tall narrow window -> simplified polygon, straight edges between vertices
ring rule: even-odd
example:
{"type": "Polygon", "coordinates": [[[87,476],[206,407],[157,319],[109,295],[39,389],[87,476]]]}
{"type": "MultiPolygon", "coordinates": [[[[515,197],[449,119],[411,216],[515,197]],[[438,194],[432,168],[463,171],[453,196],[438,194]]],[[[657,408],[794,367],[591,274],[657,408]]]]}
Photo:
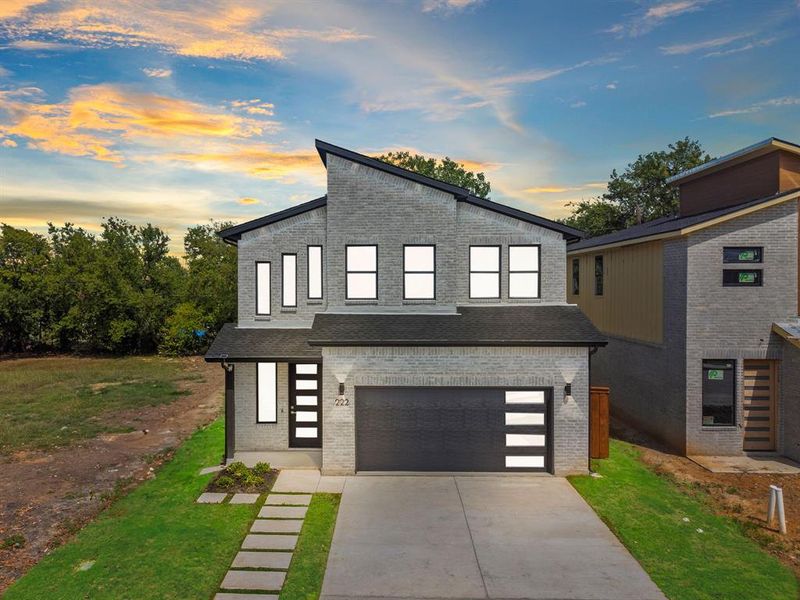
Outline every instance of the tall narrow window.
{"type": "Polygon", "coordinates": [[[282,305],[285,307],[297,307],[297,296],[296,292],[297,282],[297,254],[282,254],[282,305]]]}
{"type": "Polygon", "coordinates": [[[500,246],[470,246],[470,262],[469,297],[474,299],[485,298],[500,298],[500,246]]]}
{"type": "Polygon", "coordinates": [[[308,246],[307,251],[307,257],[308,263],[307,267],[308,279],[308,299],[323,299],[323,293],[322,255],[322,246],[308,246]]]}
{"type": "Polygon", "coordinates": [[[351,245],[346,247],[346,299],[377,299],[377,245],[351,245]]]}
{"type": "Polygon", "coordinates": [[[404,299],[435,299],[435,245],[404,245],[404,299]]]}
{"type": "Polygon", "coordinates": [[[602,296],[604,291],[604,264],[603,255],[596,255],[594,261],[595,291],[595,295],[602,296]]]}
{"type": "Polygon", "coordinates": [[[540,245],[510,245],[509,250],[509,298],[539,298],[540,294],[540,245]]]}
{"type": "Polygon", "coordinates": [[[270,262],[256,262],[256,315],[271,315],[271,290],[270,286],[271,274],[271,266],[270,262]]]}
{"type": "Polygon", "coordinates": [[[580,259],[574,258],[572,261],[572,295],[579,295],[580,291],[580,259]]]}
{"type": "Polygon", "coordinates": [[[735,425],[735,420],[736,387],[735,382],[736,372],[734,360],[704,360],[702,364],[703,379],[702,390],[702,424],[706,426],[735,425]]]}
{"type": "Polygon", "coordinates": [[[277,366],[275,362],[265,362],[263,363],[257,363],[256,383],[257,395],[257,423],[277,423],[277,366]]]}

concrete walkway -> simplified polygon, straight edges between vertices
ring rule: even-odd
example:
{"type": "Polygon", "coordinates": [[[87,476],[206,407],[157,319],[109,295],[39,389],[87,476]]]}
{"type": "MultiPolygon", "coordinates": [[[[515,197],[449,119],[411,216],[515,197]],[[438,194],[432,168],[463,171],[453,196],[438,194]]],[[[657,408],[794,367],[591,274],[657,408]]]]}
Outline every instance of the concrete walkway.
{"type": "Polygon", "coordinates": [[[397,598],[409,599],[460,598],[505,598],[607,600],[665,600],[647,574],[565,479],[549,477],[439,477],[381,476],[377,477],[347,477],[321,595],[322,600],[397,598]]]}

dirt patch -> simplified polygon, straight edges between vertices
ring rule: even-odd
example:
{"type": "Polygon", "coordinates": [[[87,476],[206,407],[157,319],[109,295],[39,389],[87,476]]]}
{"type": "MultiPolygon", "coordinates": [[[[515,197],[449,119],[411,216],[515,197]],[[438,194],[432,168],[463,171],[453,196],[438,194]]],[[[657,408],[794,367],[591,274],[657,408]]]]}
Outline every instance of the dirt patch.
{"type": "Polygon", "coordinates": [[[69,447],[47,452],[21,452],[0,460],[0,543],[0,593],[45,555],[80,529],[116,497],[153,476],[153,472],[181,442],[199,427],[212,421],[220,412],[223,399],[223,376],[218,365],[205,363],[199,356],[185,359],[185,372],[203,376],[181,383],[181,389],[187,392],[169,404],[147,407],[134,411],[120,411],[114,415],[114,422],[121,428],[131,429],[131,433],[105,434],[69,447]],[[20,540],[15,536],[22,536],[24,543],[21,547],[3,547],[3,539],[20,540]]]}
{"type": "Polygon", "coordinates": [[[661,444],[615,421],[612,425],[613,436],[637,445],[641,451],[642,460],[655,471],[671,479],[687,493],[702,497],[717,514],[721,514],[737,520],[746,534],[792,569],[800,578],[800,475],[788,474],[712,473],[685,457],[676,455],[661,444]],[[777,522],[768,527],[766,520],[769,495],[769,486],[774,484],[783,488],[788,534],[782,536],[777,529],[777,522]]]}

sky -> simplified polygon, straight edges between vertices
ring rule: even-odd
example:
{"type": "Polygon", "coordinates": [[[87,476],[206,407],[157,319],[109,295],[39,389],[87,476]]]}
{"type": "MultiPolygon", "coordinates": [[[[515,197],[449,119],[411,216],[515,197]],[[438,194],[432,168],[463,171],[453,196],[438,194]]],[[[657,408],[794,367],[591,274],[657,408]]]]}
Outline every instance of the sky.
{"type": "Polygon", "coordinates": [[[621,170],[639,154],[661,149],[686,136],[697,139],[715,157],[771,136],[800,142],[800,0],[727,1],[723,0],[617,1],[385,0],[380,2],[227,0],[163,1],[1,0],[0,5],[0,222],[44,233],[48,222],[71,222],[97,232],[104,216],[162,226],[172,237],[172,252],[180,255],[185,228],[212,220],[242,222],[318,197],[325,192],[325,170],[314,148],[315,137],[369,155],[401,149],[456,160],[485,173],[492,184],[491,199],[551,218],[566,216],[568,203],[602,194],[611,169],[621,170]]]}

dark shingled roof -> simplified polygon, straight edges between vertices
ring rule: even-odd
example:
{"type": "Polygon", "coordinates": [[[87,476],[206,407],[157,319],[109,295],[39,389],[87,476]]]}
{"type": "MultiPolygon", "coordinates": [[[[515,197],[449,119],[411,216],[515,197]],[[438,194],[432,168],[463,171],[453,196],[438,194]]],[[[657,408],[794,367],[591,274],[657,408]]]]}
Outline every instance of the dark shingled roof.
{"type": "Polygon", "coordinates": [[[424,346],[483,346],[487,345],[510,346],[589,346],[606,345],[606,339],[575,305],[532,305],[516,306],[459,307],[456,314],[421,314],[317,313],[309,341],[310,345],[363,345],[386,346],[401,345],[424,346]]]}
{"type": "Polygon", "coordinates": [[[273,360],[302,359],[321,359],[321,348],[309,346],[307,342],[311,332],[308,328],[240,328],[233,324],[229,323],[224,325],[214,340],[205,356],[207,362],[236,361],[273,360]]]}
{"type": "Polygon", "coordinates": [[[715,219],[751,207],[784,197],[799,192],[800,187],[770,196],[715,210],[699,214],[682,217],[678,215],[665,217],[605,235],[585,239],[567,246],[568,253],[581,250],[662,234],[670,233],[715,219]]]}

